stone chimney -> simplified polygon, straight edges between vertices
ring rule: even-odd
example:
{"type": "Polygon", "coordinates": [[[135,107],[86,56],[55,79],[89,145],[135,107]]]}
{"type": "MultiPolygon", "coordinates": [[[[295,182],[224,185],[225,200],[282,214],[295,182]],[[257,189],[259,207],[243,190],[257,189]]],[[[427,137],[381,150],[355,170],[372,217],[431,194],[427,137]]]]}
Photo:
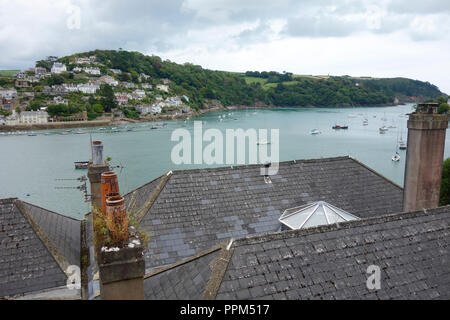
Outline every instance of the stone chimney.
{"type": "Polygon", "coordinates": [[[425,209],[435,208],[439,206],[440,188],[442,173],[442,166],[444,154],[445,140],[446,130],[448,126],[447,115],[442,115],[437,113],[438,104],[432,103],[426,104],[419,104],[416,111],[409,116],[408,125],[408,133],[406,163],[404,186],[403,211],[407,212],[425,209]]]}
{"type": "Polygon", "coordinates": [[[138,236],[129,232],[127,212],[124,198],[120,196],[118,178],[115,172],[109,171],[109,167],[103,156],[103,146],[101,142],[96,141],[92,143],[92,159],[90,163],[88,175],[91,186],[92,205],[96,210],[97,214],[93,213],[94,252],[99,268],[100,292],[102,300],[144,300],[144,285],[145,263],[142,244],[138,236]],[[103,233],[100,229],[106,227],[109,241],[106,241],[103,233]]]}
{"type": "Polygon", "coordinates": [[[101,177],[102,173],[109,171],[109,167],[103,156],[103,145],[101,141],[94,141],[91,146],[92,158],[89,165],[88,176],[90,182],[91,198],[92,206],[100,210],[101,210],[102,206],[102,192],[101,177]]]}
{"type": "MultiPolygon", "coordinates": [[[[127,215],[125,203],[125,199],[119,195],[106,198],[106,215],[102,215],[106,222],[107,229],[112,240],[120,245],[102,246],[97,255],[99,268],[100,290],[102,300],[144,300],[144,285],[145,263],[142,243],[137,237],[129,232],[127,215]]],[[[98,220],[103,217],[97,217],[98,220]]]]}

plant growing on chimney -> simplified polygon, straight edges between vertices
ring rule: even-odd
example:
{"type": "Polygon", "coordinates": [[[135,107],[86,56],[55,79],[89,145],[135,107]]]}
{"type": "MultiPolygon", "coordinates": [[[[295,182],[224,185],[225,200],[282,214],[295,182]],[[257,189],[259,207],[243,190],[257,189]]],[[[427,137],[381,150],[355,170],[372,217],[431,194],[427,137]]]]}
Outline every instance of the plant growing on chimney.
{"type": "Polygon", "coordinates": [[[94,238],[95,246],[100,249],[104,247],[109,248],[123,248],[128,246],[135,245],[138,243],[145,247],[147,246],[150,238],[145,229],[141,229],[134,216],[135,215],[132,209],[126,209],[126,218],[128,222],[128,227],[125,229],[121,223],[111,224],[111,221],[108,221],[108,216],[103,215],[102,211],[94,207],[92,207],[94,231],[94,238]]]}

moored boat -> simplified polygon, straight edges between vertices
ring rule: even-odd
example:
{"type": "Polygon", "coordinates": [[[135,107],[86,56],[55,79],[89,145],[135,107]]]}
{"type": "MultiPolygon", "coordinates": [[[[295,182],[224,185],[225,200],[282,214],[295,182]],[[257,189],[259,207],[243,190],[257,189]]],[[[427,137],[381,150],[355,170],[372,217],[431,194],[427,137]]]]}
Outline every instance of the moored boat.
{"type": "Polygon", "coordinates": [[[82,162],[74,162],[75,168],[76,169],[88,169],[89,165],[89,161],[84,161],[82,162]]]}

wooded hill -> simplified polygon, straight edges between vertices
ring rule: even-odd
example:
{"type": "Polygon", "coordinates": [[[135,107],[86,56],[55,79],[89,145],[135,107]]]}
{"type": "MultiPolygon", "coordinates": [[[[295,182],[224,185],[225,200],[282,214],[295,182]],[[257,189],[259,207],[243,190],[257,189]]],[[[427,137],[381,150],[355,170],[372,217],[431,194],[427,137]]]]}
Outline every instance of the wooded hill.
{"type": "Polygon", "coordinates": [[[267,105],[284,106],[324,106],[393,104],[396,97],[401,101],[410,97],[420,100],[434,99],[440,96],[444,95],[436,86],[426,82],[404,78],[355,78],[347,76],[340,77],[318,76],[301,76],[290,73],[264,72],[254,72],[238,73],[210,70],[189,63],[179,64],[153,56],[147,56],[137,52],[102,50],[96,50],[57,59],[67,64],[76,57],[96,56],[96,61],[104,65],[101,69],[119,69],[124,73],[114,76],[123,81],[139,82],[139,74],[145,74],[152,77],[147,81],[157,85],[161,79],[166,78],[172,81],[170,85],[171,91],[175,94],[188,96],[195,104],[202,107],[206,99],[218,99],[224,106],[235,105],[253,105],[259,101],[267,105]]]}

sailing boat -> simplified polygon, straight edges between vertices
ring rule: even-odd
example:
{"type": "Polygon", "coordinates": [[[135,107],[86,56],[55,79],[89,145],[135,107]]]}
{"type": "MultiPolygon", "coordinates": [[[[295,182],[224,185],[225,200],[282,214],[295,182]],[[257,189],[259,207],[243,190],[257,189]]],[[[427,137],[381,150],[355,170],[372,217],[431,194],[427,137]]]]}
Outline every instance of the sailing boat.
{"type": "MultiPolygon", "coordinates": [[[[396,146],[396,152],[394,156],[392,157],[392,161],[397,162],[399,162],[401,157],[400,156],[398,152],[398,147],[399,147],[397,143],[396,146]]],[[[397,141],[398,139],[398,132],[397,134],[397,141]]]]}
{"type": "Polygon", "coordinates": [[[404,141],[402,137],[402,132],[400,138],[398,142],[399,148],[401,150],[405,150],[407,149],[407,145],[405,141],[404,141]]]}

